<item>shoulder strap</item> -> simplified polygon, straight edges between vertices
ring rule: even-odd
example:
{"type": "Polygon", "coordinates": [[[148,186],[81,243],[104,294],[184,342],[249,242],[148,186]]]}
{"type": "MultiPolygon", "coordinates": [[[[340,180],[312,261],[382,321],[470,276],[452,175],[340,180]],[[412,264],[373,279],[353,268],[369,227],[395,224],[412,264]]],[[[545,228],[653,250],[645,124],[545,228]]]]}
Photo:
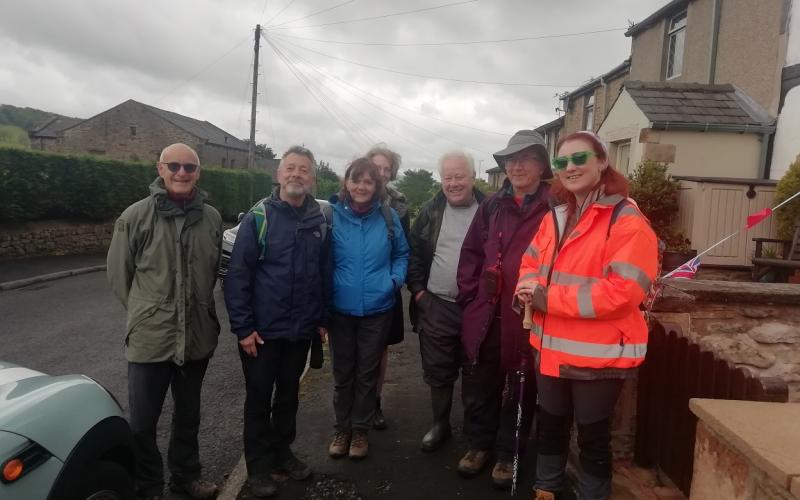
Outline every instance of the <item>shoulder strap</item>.
{"type": "Polygon", "coordinates": [[[263,260],[265,256],[267,235],[268,231],[268,224],[266,202],[263,202],[250,209],[254,216],[254,221],[258,243],[260,250],[258,260],[263,260]]]}
{"type": "Polygon", "coordinates": [[[482,235],[484,241],[488,240],[488,233],[491,222],[491,216],[497,211],[498,201],[495,196],[492,196],[486,200],[486,206],[484,212],[483,210],[484,224],[485,229],[482,235]]]}
{"type": "Polygon", "coordinates": [[[627,198],[625,198],[618,202],[614,207],[612,213],[607,231],[607,239],[609,238],[611,229],[615,223],[624,207],[631,205],[631,204],[627,198]]]}
{"type": "Polygon", "coordinates": [[[321,240],[324,242],[326,239],[329,230],[332,226],[333,220],[333,210],[332,206],[329,202],[328,204],[321,205],[321,211],[324,221],[320,225],[321,240]]]}
{"type": "Polygon", "coordinates": [[[394,226],[393,221],[392,210],[388,203],[381,203],[380,206],[381,213],[384,219],[387,229],[388,237],[389,241],[394,239],[394,226]]]}

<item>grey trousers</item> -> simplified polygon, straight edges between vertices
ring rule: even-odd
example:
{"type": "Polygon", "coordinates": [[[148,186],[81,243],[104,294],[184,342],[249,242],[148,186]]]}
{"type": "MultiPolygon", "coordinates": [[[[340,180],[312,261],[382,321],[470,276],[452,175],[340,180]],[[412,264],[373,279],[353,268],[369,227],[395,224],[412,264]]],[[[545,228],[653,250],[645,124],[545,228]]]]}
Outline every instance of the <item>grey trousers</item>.
{"type": "Polygon", "coordinates": [[[376,405],[377,389],[380,361],[385,348],[393,313],[393,309],[376,315],[359,317],[334,313],[329,337],[332,359],[334,382],[334,406],[337,430],[347,431],[353,428],[366,430],[371,427],[376,405]]]}

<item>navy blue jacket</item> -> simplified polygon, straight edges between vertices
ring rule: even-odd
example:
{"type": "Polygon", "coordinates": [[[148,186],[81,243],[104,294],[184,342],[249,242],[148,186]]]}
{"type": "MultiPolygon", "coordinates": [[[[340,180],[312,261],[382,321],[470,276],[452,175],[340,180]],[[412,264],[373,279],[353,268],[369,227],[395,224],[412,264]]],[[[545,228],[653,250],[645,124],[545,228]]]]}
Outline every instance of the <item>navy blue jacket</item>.
{"type": "Polygon", "coordinates": [[[307,340],[316,334],[316,327],[327,325],[331,285],[330,244],[322,239],[321,226],[325,220],[319,205],[311,196],[307,196],[303,210],[296,209],[280,199],[277,190],[266,201],[267,223],[266,249],[263,260],[259,260],[260,251],[253,214],[249,212],[241,221],[231,256],[228,273],[224,283],[224,293],[232,332],[242,340],[256,330],[263,339],[307,340]]]}
{"type": "Polygon", "coordinates": [[[386,223],[378,200],[367,214],[356,214],[346,202],[338,202],[333,208],[333,219],[332,238],[334,267],[333,274],[333,306],[336,311],[343,314],[362,317],[388,311],[394,307],[396,293],[405,282],[409,252],[409,248],[397,213],[392,209],[394,239],[389,239],[386,223]]]}

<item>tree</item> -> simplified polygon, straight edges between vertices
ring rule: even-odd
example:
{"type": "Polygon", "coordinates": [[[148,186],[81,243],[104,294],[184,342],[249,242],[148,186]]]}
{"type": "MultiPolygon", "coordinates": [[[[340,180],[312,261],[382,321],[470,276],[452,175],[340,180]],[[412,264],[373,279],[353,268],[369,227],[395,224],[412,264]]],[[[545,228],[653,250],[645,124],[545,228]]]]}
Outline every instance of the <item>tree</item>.
{"type": "Polygon", "coordinates": [[[475,178],[475,187],[486,195],[488,196],[496,192],[496,189],[491,186],[488,182],[479,178],[475,178]]]}
{"type": "MultiPolygon", "coordinates": [[[[255,148],[255,155],[261,157],[270,159],[274,159],[276,156],[271,147],[269,147],[263,144],[256,143],[255,148]]],[[[242,141],[249,145],[249,139],[245,139],[242,141]]]]}
{"type": "MultiPolygon", "coordinates": [[[[775,200],[776,205],[800,191],[800,154],[798,156],[778,183],[776,187],[775,200]]],[[[794,232],[794,225],[800,223],[800,199],[796,198],[776,212],[776,216],[778,224],[778,232],[781,238],[790,239],[794,232]]]]}
{"type": "Polygon", "coordinates": [[[0,125],[0,146],[30,149],[30,140],[26,131],[18,126],[8,125],[0,125]]]}
{"type": "Polygon", "coordinates": [[[315,165],[316,177],[316,198],[328,200],[331,196],[339,191],[341,184],[341,182],[337,174],[330,168],[330,164],[328,162],[320,161],[315,165]]]}
{"type": "Polygon", "coordinates": [[[414,219],[422,204],[434,197],[441,187],[440,183],[434,179],[431,171],[421,169],[419,170],[408,170],[404,171],[402,177],[395,182],[395,187],[405,195],[409,208],[410,218],[414,219]]]}
{"type": "Polygon", "coordinates": [[[682,233],[675,228],[679,210],[679,182],[670,177],[667,171],[668,167],[665,163],[650,161],[643,161],[630,176],[629,194],[636,202],[639,208],[648,219],[655,233],[666,244],[666,250],[680,252],[689,251],[691,243],[682,233]]]}

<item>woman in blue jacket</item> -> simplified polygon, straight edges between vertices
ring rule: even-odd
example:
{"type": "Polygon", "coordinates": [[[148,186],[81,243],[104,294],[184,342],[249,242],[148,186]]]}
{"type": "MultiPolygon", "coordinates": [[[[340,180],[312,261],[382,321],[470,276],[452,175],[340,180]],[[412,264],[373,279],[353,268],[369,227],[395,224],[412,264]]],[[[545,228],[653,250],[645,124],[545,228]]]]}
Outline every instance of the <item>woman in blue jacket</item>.
{"type": "Polygon", "coordinates": [[[334,459],[348,455],[353,459],[363,459],[368,453],[367,431],[371,427],[376,405],[376,389],[381,356],[385,348],[393,312],[396,291],[400,290],[405,280],[409,250],[399,217],[394,210],[382,207],[383,183],[378,169],[365,157],[353,161],[346,170],[344,184],[333,210],[332,240],[333,250],[333,312],[330,335],[334,381],[334,407],[336,418],[336,434],[329,447],[329,453],[334,459]]]}

